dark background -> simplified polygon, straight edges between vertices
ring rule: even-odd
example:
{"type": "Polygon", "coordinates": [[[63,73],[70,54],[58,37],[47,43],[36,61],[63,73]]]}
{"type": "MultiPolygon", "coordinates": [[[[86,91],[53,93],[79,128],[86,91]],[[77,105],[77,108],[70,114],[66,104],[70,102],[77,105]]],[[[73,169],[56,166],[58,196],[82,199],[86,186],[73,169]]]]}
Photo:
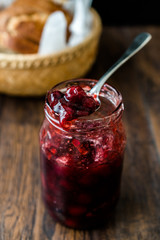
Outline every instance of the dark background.
{"type": "Polygon", "coordinates": [[[92,6],[97,10],[101,17],[104,24],[111,25],[133,25],[137,24],[140,25],[145,25],[152,24],[159,25],[160,23],[160,13],[159,0],[155,1],[155,0],[146,1],[138,0],[140,1],[134,0],[123,1],[116,0],[118,1],[112,0],[107,1],[93,0],[92,6]]]}

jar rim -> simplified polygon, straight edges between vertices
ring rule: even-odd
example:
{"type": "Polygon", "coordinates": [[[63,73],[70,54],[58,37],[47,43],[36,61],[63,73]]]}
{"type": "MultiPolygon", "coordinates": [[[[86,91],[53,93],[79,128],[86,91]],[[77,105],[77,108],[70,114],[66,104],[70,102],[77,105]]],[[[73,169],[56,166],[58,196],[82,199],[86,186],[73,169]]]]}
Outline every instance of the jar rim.
{"type": "MultiPolygon", "coordinates": [[[[94,119],[90,119],[78,118],[71,121],[72,123],[69,128],[65,129],[64,129],[60,126],[59,122],[54,116],[53,110],[52,110],[47,101],[47,97],[49,93],[50,90],[47,92],[45,100],[45,108],[44,106],[45,115],[51,124],[55,125],[55,126],[63,131],[68,132],[84,132],[93,130],[104,127],[105,126],[109,126],[111,122],[115,122],[119,120],[121,117],[124,110],[124,105],[121,93],[114,87],[106,83],[105,83],[102,88],[100,92],[101,92],[107,89],[107,91],[116,95],[118,101],[117,105],[113,111],[109,114],[104,117],[102,117],[94,119]],[[93,126],[89,128],[89,129],[85,127],[88,126],[93,126]]],[[[54,89],[58,88],[64,84],[72,84],[72,85],[79,82],[88,82],[93,83],[93,87],[97,82],[99,80],[87,78],[76,78],[78,79],[74,79],[63,81],[57,84],[52,88],[50,89],[54,89]]]]}

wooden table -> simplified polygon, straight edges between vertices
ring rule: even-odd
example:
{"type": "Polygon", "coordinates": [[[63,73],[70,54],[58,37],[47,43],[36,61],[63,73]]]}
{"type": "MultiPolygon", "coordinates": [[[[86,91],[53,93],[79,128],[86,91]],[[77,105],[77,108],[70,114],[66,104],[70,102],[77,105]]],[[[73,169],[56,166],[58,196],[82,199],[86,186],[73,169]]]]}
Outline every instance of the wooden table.
{"type": "Polygon", "coordinates": [[[131,59],[114,74],[108,82],[122,93],[125,105],[124,120],[127,137],[127,145],[122,179],[121,196],[114,214],[110,219],[105,228],[88,231],[81,231],[70,229],[52,221],[45,209],[41,198],[39,168],[39,130],[43,120],[44,116],[43,108],[44,104],[44,97],[36,98],[23,98],[0,95],[0,240],[108,240],[160,240],[160,126],[160,27],[151,26],[139,27],[109,27],[105,26],[103,31],[100,43],[97,59],[92,69],[85,77],[89,77],[98,79],[120,56],[128,46],[137,34],[143,31],[149,31],[152,35],[152,40],[136,55],[131,59]]]}

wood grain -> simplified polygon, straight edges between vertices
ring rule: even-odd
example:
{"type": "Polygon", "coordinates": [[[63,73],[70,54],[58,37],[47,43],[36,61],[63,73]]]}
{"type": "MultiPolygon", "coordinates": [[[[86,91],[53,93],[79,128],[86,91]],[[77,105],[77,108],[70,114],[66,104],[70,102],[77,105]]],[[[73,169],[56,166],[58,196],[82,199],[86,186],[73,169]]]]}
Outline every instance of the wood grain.
{"type": "Polygon", "coordinates": [[[127,145],[122,179],[121,192],[121,196],[114,213],[111,217],[106,226],[101,229],[94,229],[91,231],[80,231],[67,228],[53,221],[45,209],[41,198],[39,164],[39,132],[44,116],[43,110],[44,102],[44,97],[38,98],[22,98],[0,95],[0,240],[108,240],[160,240],[160,129],[159,125],[160,119],[160,46],[159,42],[160,36],[160,28],[152,26],[140,27],[109,27],[105,26],[103,30],[96,62],[91,70],[86,76],[92,78],[99,78],[118,58],[128,46],[135,35],[143,31],[149,31],[152,35],[152,39],[144,49],[136,55],[112,76],[108,81],[111,85],[115,87],[122,93],[125,105],[124,120],[127,137],[127,145]]]}

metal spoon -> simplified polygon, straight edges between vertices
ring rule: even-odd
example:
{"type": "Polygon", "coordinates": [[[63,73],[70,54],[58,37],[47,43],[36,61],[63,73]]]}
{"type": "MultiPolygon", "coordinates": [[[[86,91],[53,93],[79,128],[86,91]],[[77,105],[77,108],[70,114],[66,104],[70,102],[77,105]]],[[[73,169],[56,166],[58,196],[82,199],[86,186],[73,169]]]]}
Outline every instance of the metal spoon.
{"type": "Polygon", "coordinates": [[[121,57],[111,66],[108,70],[99,80],[94,87],[90,90],[89,94],[94,95],[96,95],[97,98],[100,103],[99,97],[98,99],[99,93],[102,87],[108,78],[122,65],[128,60],[135,54],[143,47],[149,42],[152,37],[151,34],[147,33],[148,32],[143,32],[134,38],[133,42],[131,44],[121,57]]]}

